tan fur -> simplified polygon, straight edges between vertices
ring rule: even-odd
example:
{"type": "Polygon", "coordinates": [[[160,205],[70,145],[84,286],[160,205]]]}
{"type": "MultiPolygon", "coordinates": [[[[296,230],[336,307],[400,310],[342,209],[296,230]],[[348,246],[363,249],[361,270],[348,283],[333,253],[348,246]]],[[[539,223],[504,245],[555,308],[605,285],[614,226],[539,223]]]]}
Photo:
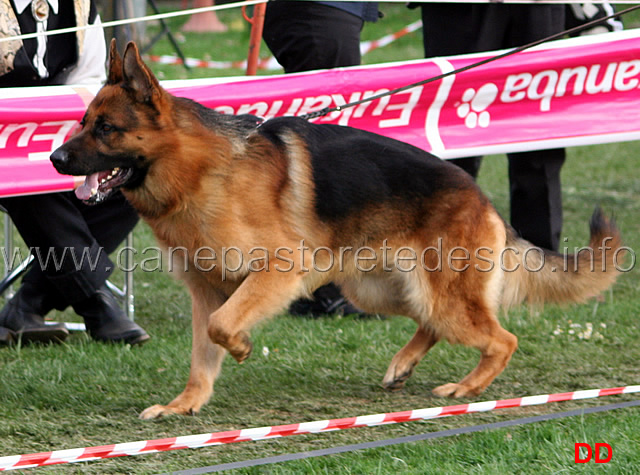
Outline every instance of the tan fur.
{"type": "Polygon", "coordinates": [[[589,298],[597,296],[612,285],[618,275],[616,264],[621,265],[621,262],[613,262],[616,250],[622,248],[621,236],[609,219],[604,218],[606,232],[591,235],[589,244],[584,251],[567,250],[564,254],[546,252],[542,254],[537,250],[533,250],[532,244],[515,236],[513,232],[508,234],[507,247],[516,248],[518,255],[509,252],[506,269],[519,268],[515,272],[505,272],[506,280],[502,300],[503,308],[508,309],[525,301],[535,306],[539,306],[545,302],[564,303],[582,302],[589,298]]]}
{"type": "MultiPolygon", "coordinates": [[[[71,154],[95,150],[145,157],[149,171],[140,186],[122,190],[153,230],[160,243],[167,249],[182,247],[191,258],[201,247],[213,250],[219,258],[226,253],[229,269],[199,270],[192,262],[180,276],[190,290],[193,303],[193,339],[191,371],[185,390],[169,404],[152,406],[141,413],[142,418],[197,412],[209,398],[226,351],[241,363],[251,353],[250,329],[261,320],[285,310],[292,301],[331,281],[338,283],[347,297],[365,311],[408,316],[417,322],[416,334],[393,358],[382,382],[387,389],[399,390],[430,347],[441,339],[477,348],[482,356],[477,367],[458,383],[445,384],[434,389],[436,395],[460,397],[477,395],[504,369],[517,346],[517,338],[501,328],[496,315],[501,305],[507,307],[522,302],[578,302],[609,287],[616,278],[610,251],[605,272],[552,272],[548,264],[540,272],[504,271],[522,263],[522,253],[531,245],[516,237],[469,178],[453,166],[448,170],[459,183],[453,187],[438,189],[418,203],[414,198],[400,204],[390,201],[370,202],[345,219],[321,220],[316,209],[319,185],[314,181],[311,152],[304,138],[290,130],[283,133],[279,146],[255,129],[242,136],[229,127],[211,128],[202,123],[192,107],[165,92],[141,60],[134,44],[129,45],[122,60],[112,44],[109,81],[88,109],[84,130],[62,147],[71,154]],[[116,139],[96,138],[92,128],[100,116],[116,121],[126,110],[133,118],[134,128],[116,139]],[[353,251],[365,246],[375,250],[375,260],[362,260],[368,270],[357,269],[353,251]],[[319,269],[303,269],[301,246],[307,246],[306,259],[316,251],[319,269]],[[291,248],[289,271],[281,271],[288,263],[276,257],[281,248],[291,248]],[[408,271],[410,252],[402,247],[420,251],[415,269],[408,271]],[[510,246],[520,254],[508,253],[503,263],[499,256],[510,246]],[[232,248],[246,256],[242,265],[236,255],[227,251],[232,248]],[[340,261],[329,266],[328,250],[340,261]],[[250,255],[258,258],[253,269],[246,259],[250,255]],[[150,104],[158,114],[148,114],[150,104]]],[[[610,248],[622,245],[616,227],[606,220],[590,243],[597,247],[606,235],[611,236],[610,248]]],[[[544,253],[548,263],[558,266],[558,255],[544,253]]]]}

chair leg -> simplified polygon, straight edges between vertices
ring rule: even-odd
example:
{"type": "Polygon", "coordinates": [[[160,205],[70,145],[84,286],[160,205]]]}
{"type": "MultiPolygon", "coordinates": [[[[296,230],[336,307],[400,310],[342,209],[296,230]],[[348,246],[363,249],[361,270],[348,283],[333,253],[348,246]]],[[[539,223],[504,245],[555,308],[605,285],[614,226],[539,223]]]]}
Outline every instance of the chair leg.
{"type": "MultiPolygon", "coordinates": [[[[8,215],[4,215],[5,257],[5,275],[0,281],[0,296],[9,291],[7,299],[13,296],[11,289],[12,285],[27,271],[34,260],[34,256],[31,253],[24,261],[11,270],[7,265],[12,257],[14,245],[13,236],[13,225],[8,215]]],[[[107,280],[106,285],[123,304],[125,313],[130,320],[134,320],[135,310],[133,288],[134,279],[132,270],[125,271],[124,282],[122,289],[118,288],[115,284],[107,280]]],[[[132,258],[131,253],[126,253],[125,258],[126,269],[132,269],[132,258]]],[[[126,245],[129,249],[133,249],[133,234],[131,231],[126,239],[126,245]]]]}
{"type": "MultiPolygon", "coordinates": [[[[2,282],[2,290],[0,293],[4,293],[5,290],[9,289],[9,297],[12,297],[11,284],[16,279],[9,279],[9,275],[12,271],[9,267],[9,261],[13,253],[13,229],[12,224],[8,215],[4,215],[4,237],[5,245],[4,250],[6,258],[5,259],[4,274],[2,282]]],[[[0,207],[0,211],[5,211],[4,208],[0,207]]]]}
{"type": "MultiPolygon", "coordinates": [[[[4,275],[0,283],[0,295],[1,295],[8,291],[7,297],[9,298],[13,296],[12,286],[28,269],[34,258],[31,254],[20,264],[13,269],[9,267],[13,263],[14,247],[14,230],[13,225],[8,214],[4,214],[4,239],[5,243],[4,252],[4,275]]],[[[4,208],[0,208],[0,211],[4,211],[4,208]]]]}
{"type": "MultiPolygon", "coordinates": [[[[108,280],[105,283],[109,289],[120,301],[127,317],[133,321],[135,317],[134,295],[133,291],[134,285],[134,279],[132,267],[133,261],[131,253],[127,252],[124,257],[125,261],[124,263],[125,267],[124,276],[124,282],[122,288],[120,288],[108,280]]],[[[127,235],[125,244],[126,248],[133,249],[133,234],[132,232],[127,235]]]]}
{"type": "MultiPolygon", "coordinates": [[[[131,252],[128,252],[126,256],[126,267],[127,271],[125,273],[125,313],[131,320],[135,319],[134,285],[133,262],[133,258],[131,252]]],[[[133,232],[130,232],[127,237],[126,241],[126,245],[129,249],[133,249],[134,244],[133,241],[133,232]]]]}
{"type": "Polygon", "coordinates": [[[26,272],[33,261],[34,258],[33,255],[29,255],[29,257],[16,267],[8,272],[2,280],[0,280],[0,296],[8,289],[26,272]]]}

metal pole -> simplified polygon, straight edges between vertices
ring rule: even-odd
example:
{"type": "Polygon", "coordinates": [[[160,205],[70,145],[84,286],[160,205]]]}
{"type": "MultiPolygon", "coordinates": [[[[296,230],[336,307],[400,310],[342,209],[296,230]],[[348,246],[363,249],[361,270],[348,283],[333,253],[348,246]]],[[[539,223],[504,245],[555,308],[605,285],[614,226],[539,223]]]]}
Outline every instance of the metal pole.
{"type": "Polygon", "coordinates": [[[259,57],[260,47],[262,38],[264,19],[266,8],[266,2],[254,5],[253,16],[250,20],[246,15],[243,6],[243,16],[252,24],[248,54],[246,75],[256,75],[259,57]]]}
{"type": "MultiPolygon", "coordinates": [[[[7,262],[5,262],[4,277],[7,278],[12,271],[11,267],[11,261],[13,254],[13,226],[10,218],[8,214],[5,214],[4,219],[4,226],[5,248],[6,256],[8,256],[7,262]]],[[[6,279],[9,284],[7,296],[7,300],[13,296],[13,290],[10,284],[11,284],[12,280],[10,279],[6,279]]]]}
{"type": "Polygon", "coordinates": [[[126,240],[126,246],[128,247],[128,251],[126,254],[126,262],[125,283],[125,311],[128,317],[133,321],[135,317],[134,294],[134,271],[132,266],[133,262],[133,258],[132,254],[133,250],[133,232],[130,232],[126,240]]]}

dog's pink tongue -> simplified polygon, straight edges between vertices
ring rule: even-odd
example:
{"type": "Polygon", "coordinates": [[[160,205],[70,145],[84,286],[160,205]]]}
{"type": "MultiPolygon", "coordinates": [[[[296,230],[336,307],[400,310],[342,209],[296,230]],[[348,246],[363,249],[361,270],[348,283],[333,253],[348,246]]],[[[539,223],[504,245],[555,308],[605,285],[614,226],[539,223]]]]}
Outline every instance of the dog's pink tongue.
{"type": "Polygon", "coordinates": [[[83,184],[75,190],[75,194],[78,199],[83,200],[87,200],[94,194],[93,190],[97,190],[98,186],[98,173],[94,173],[86,177],[84,184],[83,184]]]}

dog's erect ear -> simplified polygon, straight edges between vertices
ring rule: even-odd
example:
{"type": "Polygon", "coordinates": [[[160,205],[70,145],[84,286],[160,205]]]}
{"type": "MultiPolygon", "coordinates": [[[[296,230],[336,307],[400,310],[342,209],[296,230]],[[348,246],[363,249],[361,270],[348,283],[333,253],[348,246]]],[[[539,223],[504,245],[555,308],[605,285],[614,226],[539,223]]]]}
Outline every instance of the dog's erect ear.
{"type": "Polygon", "coordinates": [[[162,89],[158,81],[149,68],[144,63],[141,58],[137,47],[135,43],[129,42],[125,50],[123,60],[123,70],[125,85],[135,93],[137,101],[150,104],[156,104],[162,96],[162,89]]]}
{"type": "Polygon", "coordinates": [[[107,80],[107,84],[113,85],[118,83],[123,80],[123,71],[122,60],[120,55],[117,49],[116,43],[116,39],[114,38],[110,42],[109,63],[109,67],[107,80]]]}

